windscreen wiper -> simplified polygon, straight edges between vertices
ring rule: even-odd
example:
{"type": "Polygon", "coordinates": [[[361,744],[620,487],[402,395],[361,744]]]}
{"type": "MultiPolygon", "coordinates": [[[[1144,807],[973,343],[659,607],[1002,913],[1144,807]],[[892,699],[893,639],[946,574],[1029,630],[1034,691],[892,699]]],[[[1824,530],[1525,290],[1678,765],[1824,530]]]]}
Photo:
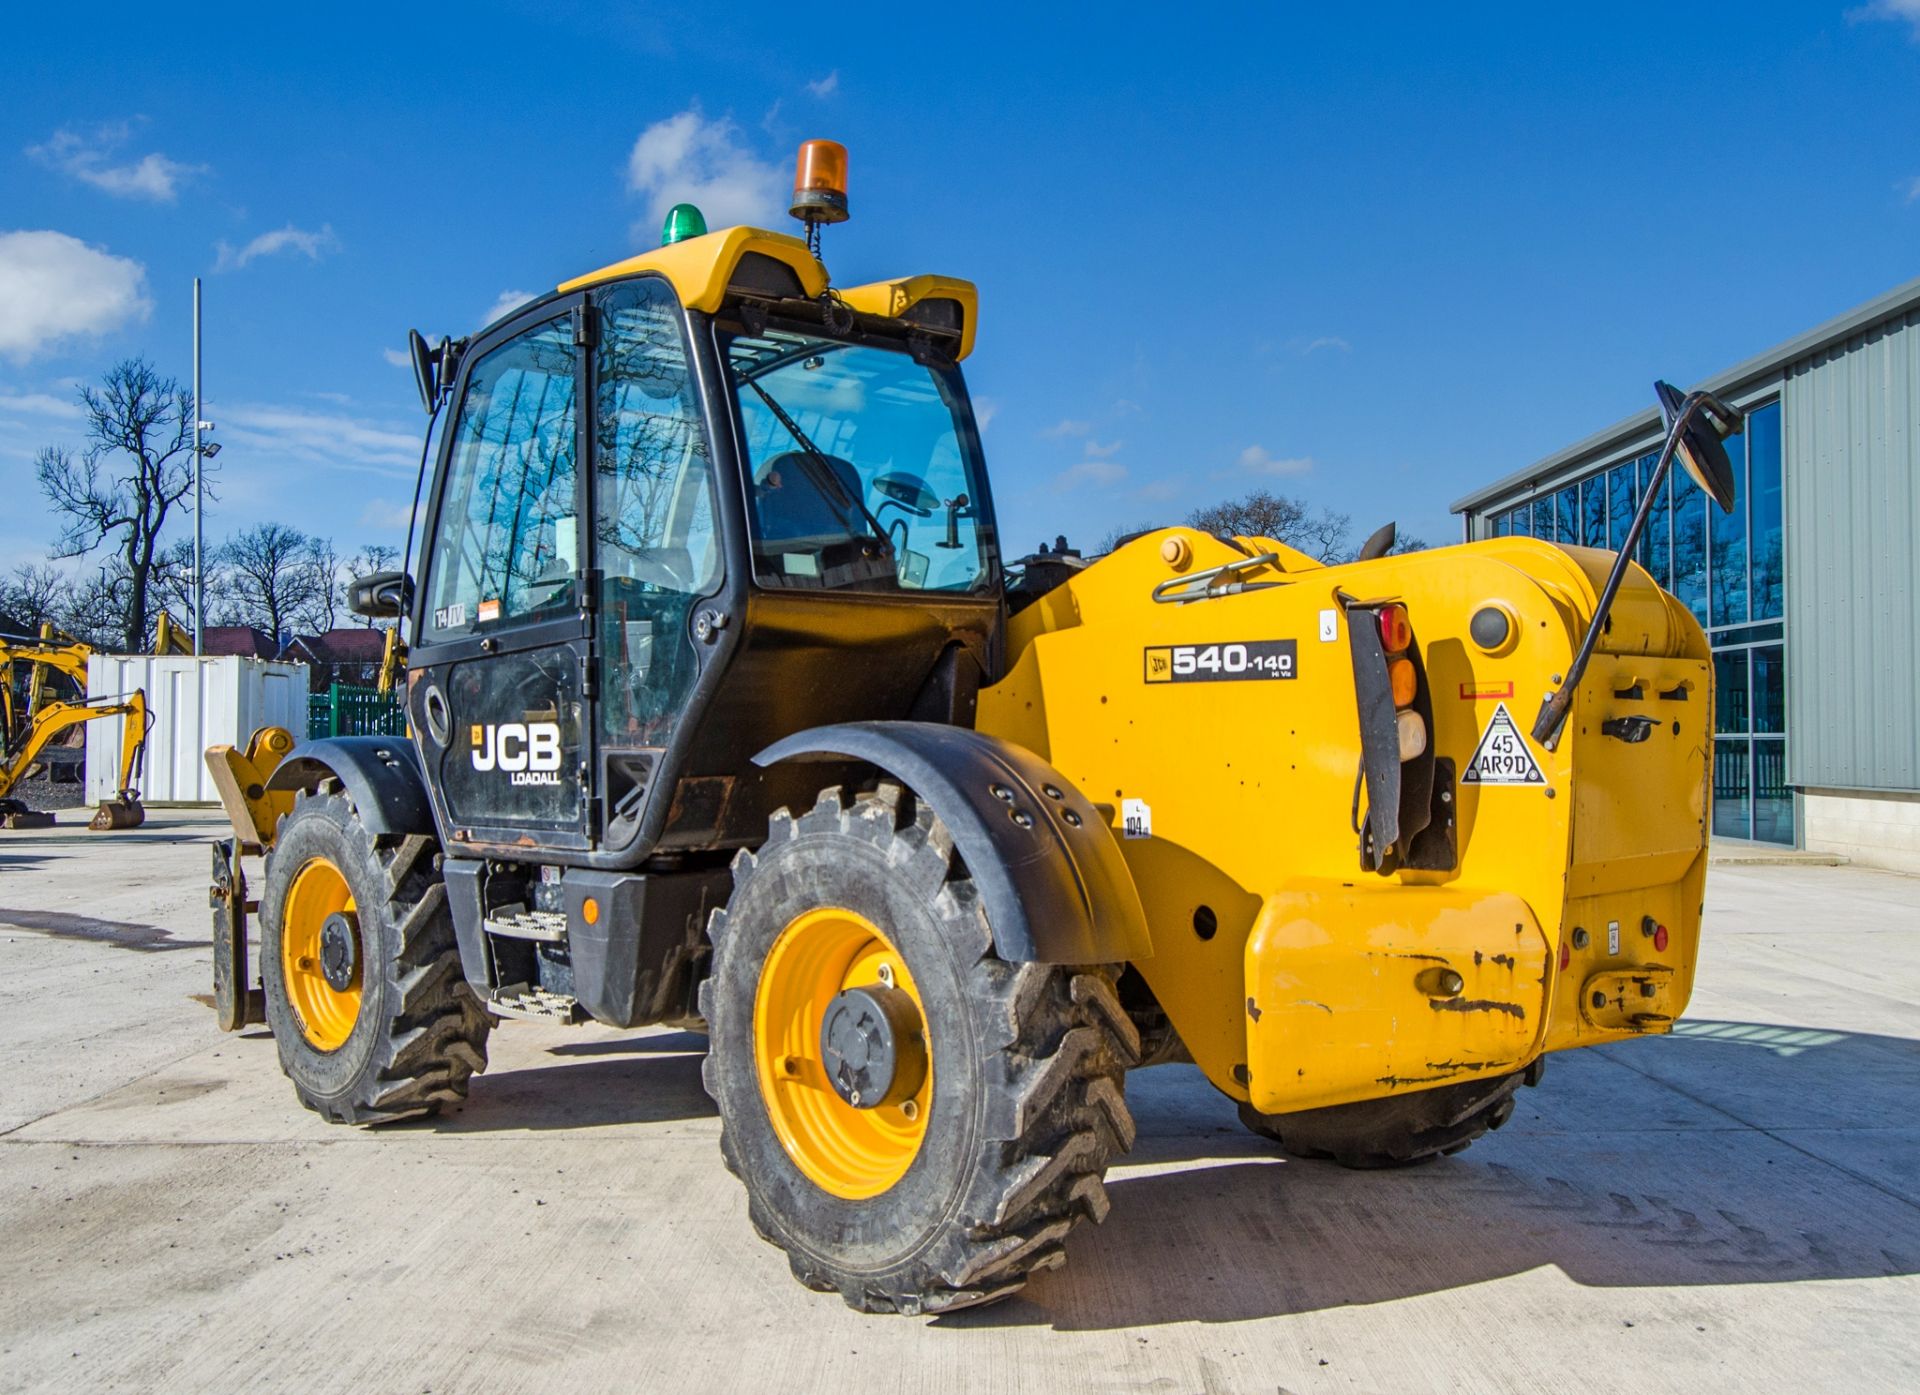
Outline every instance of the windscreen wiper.
{"type": "Polygon", "coordinates": [[[883,525],[859,497],[847,491],[825,456],[791,417],[757,381],[744,379],[745,384],[757,394],[803,451],[807,463],[806,476],[819,494],[846,519],[852,509],[857,509],[889,557],[894,553],[894,546],[883,525]]]}

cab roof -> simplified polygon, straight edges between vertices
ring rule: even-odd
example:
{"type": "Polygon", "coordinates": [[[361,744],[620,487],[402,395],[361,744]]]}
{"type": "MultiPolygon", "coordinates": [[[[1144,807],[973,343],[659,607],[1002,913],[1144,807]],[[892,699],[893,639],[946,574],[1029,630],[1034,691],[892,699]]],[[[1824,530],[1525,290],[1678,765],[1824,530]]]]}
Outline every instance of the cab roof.
{"type": "MultiPolygon", "coordinates": [[[[686,307],[706,313],[717,311],[729,293],[814,299],[828,289],[828,273],[800,238],[756,228],[738,226],[679,241],[612,264],[562,283],[556,290],[561,294],[651,272],[667,278],[686,307]]],[[[838,298],[857,313],[918,324],[936,332],[958,336],[955,359],[964,359],[973,347],[978,296],[974,283],[952,277],[917,275],[835,290],[838,298]]]]}

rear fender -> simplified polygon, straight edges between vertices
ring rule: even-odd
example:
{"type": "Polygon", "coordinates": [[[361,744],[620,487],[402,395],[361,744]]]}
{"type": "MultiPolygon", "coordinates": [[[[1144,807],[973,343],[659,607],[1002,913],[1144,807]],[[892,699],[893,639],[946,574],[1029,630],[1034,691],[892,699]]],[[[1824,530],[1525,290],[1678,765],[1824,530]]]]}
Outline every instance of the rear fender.
{"type": "Polygon", "coordinates": [[[312,790],[327,778],[338,778],[366,829],[377,835],[436,834],[419,760],[411,742],[403,737],[375,736],[343,736],[302,743],[277,767],[265,785],[268,791],[312,790]]]}
{"type": "Polygon", "coordinates": [[[762,767],[787,760],[865,762],[899,781],[929,806],[945,826],[983,899],[999,956],[1008,961],[1077,964],[1135,961],[1152,954],[1140,899],[1106,816],[1050,764],[1023,748],[969,729],[928,723],[887,721],[840,724],[797,733],[763,750],[753,760],[762,767]]]}

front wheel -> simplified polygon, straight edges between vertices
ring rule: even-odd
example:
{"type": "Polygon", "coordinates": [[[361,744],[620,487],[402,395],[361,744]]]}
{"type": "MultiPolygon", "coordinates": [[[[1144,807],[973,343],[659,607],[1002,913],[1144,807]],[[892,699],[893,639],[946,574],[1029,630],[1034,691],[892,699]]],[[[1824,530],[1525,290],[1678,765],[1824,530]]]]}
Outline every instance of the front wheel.
{"type": "Polygon", "coordinates": [[[434,870],[435,839],[419,835],[377,836],[368,831],[345,795],[330,781],[317,792],[301,793],[278,829],[263,885],[261,967],[267,1014],[282,1065],[302,1103],[336,1123],[379,1123],[428,1114],[464,1098],[471,1074],[484,1069],[489,1019],[462,975],[444,884],[434,870]]]}
{"type": "Polygon", "coordinates": [[[991,929],[972,882],[954,860],[945,828],[895,786],[844,805],[833,788],[802,819],[776,814],[765,846],[736,860],[734,894],[709,927],[715,955],[700,1001],[711,1035],[704,1082],[720,1109],[724,1161],[745,1183],[755,1230],[787,1253],[795,1277],[866,1312],[923,1313],[988,1302],[1019,1289],[1032,1272],[1064,1262],[1064,1238],[1080,1219],[1102,1220],[1109,1208],[1102,1177],[1110,1157],[1131,1147],[1135,1128],[1123,1098],[1123,1071],[1138,1052],[1138,1036],[1115,996],[1111,969],[1008,963],[994,954],[991,929]]]}

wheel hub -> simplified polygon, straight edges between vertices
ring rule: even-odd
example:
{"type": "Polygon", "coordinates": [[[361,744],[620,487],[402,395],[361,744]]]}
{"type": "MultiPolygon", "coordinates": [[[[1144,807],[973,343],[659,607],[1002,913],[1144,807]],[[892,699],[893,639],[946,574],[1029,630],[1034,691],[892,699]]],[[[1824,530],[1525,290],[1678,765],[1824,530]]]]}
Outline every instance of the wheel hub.
{"type": "Polygon", "coordinates": [[[358,965],[358,937],[357,928],[347,912],[336,912],[327,916],[322,925],[320,937],[320,966],[325,980],[334,991],[344,993],[352,985],[358,965]]]}
{"type": "Polygon", "coordinates": [[[924,1033],[916,1003],[906,991],[882,983],[845,989],[830,1002],[822,1018],[820,1036],[821,1055],[828,1082],[841,1099],[861,1110],[896,1105],[915,1096],[924,1081],[927,1067],[924,1033]]]}

